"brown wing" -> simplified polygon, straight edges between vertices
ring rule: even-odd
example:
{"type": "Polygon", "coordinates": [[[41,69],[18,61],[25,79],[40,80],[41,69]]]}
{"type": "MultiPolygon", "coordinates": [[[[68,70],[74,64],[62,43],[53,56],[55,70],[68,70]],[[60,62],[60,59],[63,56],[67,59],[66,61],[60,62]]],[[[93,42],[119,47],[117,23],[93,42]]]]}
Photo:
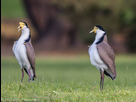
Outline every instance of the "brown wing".
{"type": "Polygon", "coordinates": [[[31,43],[31,39],[29,42],[26,42],[26,52],[28,57],[29,63],[30,61],[31,66],[33,69],[34,76],[36,79],[35,66],[35,54],[34,49],[31,43]]]}
{"type": "Polygon", "coordinates": [[[100,42],[97,46],[98,52],[100,57],[103,61],[109,68],[114,76],[116,77],[116,73],[115,62],[115,57],[113,49],[110,47],[108,43],[102,42],[101,44],[100,42]]]}

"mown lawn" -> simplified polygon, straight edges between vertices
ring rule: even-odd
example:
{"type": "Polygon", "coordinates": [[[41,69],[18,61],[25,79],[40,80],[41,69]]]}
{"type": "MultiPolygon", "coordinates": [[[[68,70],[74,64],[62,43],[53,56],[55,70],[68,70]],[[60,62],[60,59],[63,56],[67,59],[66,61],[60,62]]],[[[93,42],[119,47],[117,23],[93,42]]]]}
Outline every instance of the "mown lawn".
{"type": "Polygon", "coordinates": [[[98,101],[103,102],[109,101],[116,102],[114,101],[123,102],[132,102],[136,101],[136,55],[117,55],[116,57],[116,61],[117,77],[115,81],[112,81],[109,77],[105,77],[105,80],[104,87],[103,91],[100,91],[99,80],[100,82],[100,77],[99,72],[95,67],[91,65],[89,60],[89,56],[85,55],[86,56],[78,56],[68,57],[64,56],[56,58],[54,57],[47,57],[47,58],[36,57],[36,71],[37,77],[34,82],[32,82],[28,83],[28,77],[25,73],[24,79],[22,84],[20,84],[21,80],[21,69],[17,61],[14,57],[2,58],[1,59],[1,101],[42,101],[53,102],[51,101],[60,102],[94,102],[98,101]]]}

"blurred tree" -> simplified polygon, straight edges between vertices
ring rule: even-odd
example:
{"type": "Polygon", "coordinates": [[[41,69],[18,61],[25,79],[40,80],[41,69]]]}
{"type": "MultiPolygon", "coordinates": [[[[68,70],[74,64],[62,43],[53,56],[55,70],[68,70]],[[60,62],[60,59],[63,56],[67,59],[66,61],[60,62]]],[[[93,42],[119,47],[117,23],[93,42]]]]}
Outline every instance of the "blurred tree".
{"type": "Polygon", "coordinates": [[[49,40],[50,38],[50,42],[54,40],[59,43],[60,46],[62,42],[64,43],[63,44],[68,46],[73,44],[75,39],[75,28],[71,26],[71,25],[68,21],[63,19],[64,18],[60,19],[59,14],[61,12],[57,6],[51,4],[50,0],[23,0],[24,4],[25,4],[26,10],[28,13],[28,15],[34,26],[38,32],[39,36],[38,35],[38,40],[45,40],[45,39],[47,36],[49,40]],[[65,39],[65,41],[64,41],[61,40],[65,39]]]}
{"type": "MultiPolygon", "coordinates": [[[[95,35],[90,35],[89,32],[93,27],[93,26],[97,24],[102,25],[105,29],[108,35],[108,37],[116,32],[120,32],[122,30],[127,27],[135,27],[136,25],[136,13],[135,15],[136,5],[135,7],[136,0],[125,0],[127,1],[121,0],[113,0],[115,1],[107,0],[105,1],[97,0],[50,0],[23,0],[24,3],[29,16],[33,24],[38,32],[40,41],[42,38],[44,44],[46,40],[54,41],[55,44],[58,43],[58,46],[69,46],[73,45],[76,41],[77,38],[82,39],[80,40],[87,44],[91,44],[91,41],[92,43],[94,38],[93,36],[95,35]],[[44,38],[49,38],[47,39],[44,38]]],[[[128,46],[130,46],[129,43],[128,46]]],[[[128,42],[130,41],[129,39],[128,42]]]]}
{"type": "Polygon", "coordinates": [[[129,52],[135,53],[136,51],[136,27],[134,28],[132,28],[128,34],[126,38],[126,44],[129,52]]]}

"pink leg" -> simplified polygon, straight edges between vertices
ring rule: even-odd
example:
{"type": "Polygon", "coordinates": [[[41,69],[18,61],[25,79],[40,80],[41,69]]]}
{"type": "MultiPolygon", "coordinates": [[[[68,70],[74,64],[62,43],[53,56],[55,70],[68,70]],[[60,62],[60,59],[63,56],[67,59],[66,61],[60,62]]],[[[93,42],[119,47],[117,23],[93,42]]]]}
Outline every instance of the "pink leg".
{"type": "Polygon", "coordinates": [[[22,70],[22,76],[21,83],[22,83],[24,75],[23,68],[22,70]]]}
{"type": "Polygon", "coordinates": [[[102,84],[102,88],[103,90],[104,78],[104,73],[103,71],[102,81],[103,79],[102,84]]]}
{"type": "Polygon", "coordinates": [[[104,79],[104,72],[100,72],[101,77],[100,86],[101,91],[103,89],[104,79]],[[103,74],[103,75],[102,76],[102,74],[103,74]]]}

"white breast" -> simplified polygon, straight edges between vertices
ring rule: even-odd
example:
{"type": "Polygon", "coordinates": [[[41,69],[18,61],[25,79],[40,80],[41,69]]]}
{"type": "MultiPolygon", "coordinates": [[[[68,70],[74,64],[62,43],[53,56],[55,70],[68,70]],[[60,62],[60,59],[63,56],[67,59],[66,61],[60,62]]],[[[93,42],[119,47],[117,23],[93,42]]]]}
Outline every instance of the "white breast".
{"type": "Polygon", "coordinates": [[[88,52],[90,57],[90,61],[92,65],[96,66],[99,71],[101,68],[101,70],[108,69],[108,68],[101,59],[98,53],[97,48],[95,44],[92,44],[89,48],[88,52]]]}
{"type": "Polygon", "coordinates": [[[21,66],[25,67],[30,66],[27,56],[26,52],[26,48],[24,44],[18,41],[16,45],[15,47],[14,45],[14,51],[13,51],[15,55],[15,56],[18,61],[20,65],[21,66]]]}

